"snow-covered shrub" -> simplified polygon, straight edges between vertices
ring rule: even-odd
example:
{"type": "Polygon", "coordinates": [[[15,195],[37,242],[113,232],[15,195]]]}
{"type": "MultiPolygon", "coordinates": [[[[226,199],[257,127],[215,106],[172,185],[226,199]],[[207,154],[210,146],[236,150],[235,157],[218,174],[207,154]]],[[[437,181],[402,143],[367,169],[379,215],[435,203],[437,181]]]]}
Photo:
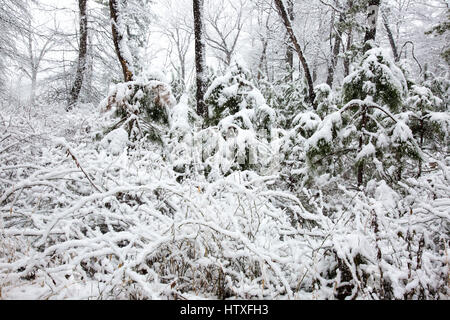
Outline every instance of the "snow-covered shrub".
{"type": "Polygon", "coordinates": [[[180,98],[179,103],[171,109],[170,117],[171,121],[170,125],[170,129],[166,145],[168,159],[173,165],[173,170],[179,174],[178,180],[181,180],[199,170],[195,167],[200,163],[199,149],[195,142],[196,132],[196,123],[201,123],[201,120],[189,103],[189,98],[187,94],[183,94],[180,98]]]}
{"type": "Polygon", "coordinates": [[[195,139],[200,147],[206,175],[213,173],[213,176],[228,174],[235,170],[259,169],[266,160],[258,156],[263,154],[269,162],[273,153],[271,144],[276,137],[276,115],[274,110],[268,106],[264,97],[251,80],[249,71],[244,67],[240,61],[235,60],[230,68],[224,76],[220,76],[213,80],[205,95],[205,99],[208,109],[208,117],[204,120],[207,127],[196,135],[195,139]]]}
{"type": "MultiPolygon", "coordinates": [[[[0,117],[0,286],[3,299],[193,299],[197,298],[266,299],[446,299],[448,295],[449,215],[449,187],[448,162],[438,159],[438,169],[424,173],[420,178],[406,178],[394,189],[384,181],[371,180],[361,191],[348,187],[348,181],[339,177],[320,176],[310,188],[295,187],[291,190],[285,189],[281,172],[274,171],[272,175],[260,175],[251,171],[236,171],[211,181],[200,175],[187,175],[181,179],[166,151],[174,150],[176,141],[188,144],[190,132],[202,132],[189,121],[192,110],[183,98],[171,112],[173,135],[167,150],[145,139],[126,152],[115,154],[100,148],[102,142],[94,139],[95,132],[105,127],[99,115],[91,112],[93,106],[83,106],[67,114],[62,107],[38,110],[31,119],[22,111],[5,108],[0,117]]],[[[307,124],[313,131],[316,116],[298,116],[296,124],[307,124]]],[[[335,127],[340,123],[336,116],[330,120],[335,127]]]]}
{"type": "Polygon", "coordinates": [[[167,83],[157,80],[149,80],[142,79],[124,83],[120,83],[113,86],[110,90],[108,97],[100,103],[100,107],[114,122],[114,118],[120,118],[108,130],[113,130],[118,128],[122,128],[128,132],[129,139],[133,141],[146,136],[152,140],[161,140],[163,135],[168,131],[169,121],[170,109],[177,103],[171,92],[171,89],[167,83]]]}
{"type": "Polygon", "coordinates": [[[396,181],[401,180],[403,171],[408,164],[407,159],[417,160],[421,158],[419,147],[410,129],[400,115],[396,115],[401,109],[407,89],[406,82],[400,69],[380,49],[376,48],[368,51],[355,71],[344,80],[343,97],[344,106],[337,111],[325,117],[318,129],[306,142],[307,156],[309,166],[325,173],[349,175],[353,170],[358,186],[374,178],[396,181]]]}
{"type": "Polygon", "coordinates": [[[436,111],[446,112],[448,110],[450,102],[450,81],[448,72],[443,75],[437,75],[425,69],[424,75],[425,79],[423,85],[432,91],[433,95],[437,97],[442,100],[442,104],[440,105],[439,109],[435,110],[436,111]]]}
{"type": "Polygon", "coordinates": [[[406,81],[401,71],[385,53],[379,48],[373,48],[366,53],[353,73],[344,79],[343,94],[342,98],[345,105],[335,112],[325,117],[318,129],[308,140],[306,144],[308,163],[311,168],[334,175],[342,173],[346,176],[354,170],[358,186],[374,178],[396,181],[400,180],[408,159],[417,160],[421,158],[419,147],[408,125],[396,114],[401,111],[407,88],[406,81]]]}
{"type": "Polygon", "coordinates": [[[321,122],[321,121],[320,117],[315,113],[310,111],[308,112],[300,113],[294,118],[292,122],[294,129],[299,131],[302,136],[306,139],[310,138],[314,133],[321,122]]]}
{"type": "Polygon", "coordinates": [[[296,78],[292,81],[285,82],[285,79],[275,81],[271,83],[265,80],[260,80],[258,83],[260,89],[262,93],[267,100],[268,105],[272,107],[277,112],[277,122],[281,128],[288,129],[292,127],[292,119],[299,113],[308,110],[310,107],[307,101],[307,87],[303,81],[305,80],[296,78]]]}
{"type": "MultiPolygon", "coordinates": [[[[197,181],[187,178],[179,183],[170,163],[166,163],[155,144],[150,142],[120,154],[97,151],[96,143],[86,132],[75,145],[61,138],[50,138],[49,146],[41,146],[42,153],[33,159],[35,165],[22,172],[19,183],[7,184],[0,197],[1,228],[0,284],[4,298],[14,296],[16,284],[30,285],[29,296],[35,298],[95,297],[114,299],[146,298],[167,299],[196,296],[218,298],[232,297],[245,298],[273,298],[280,296],[294,298],[303,273],[311,263],[308,259],[309,245],[302,237],[293,237],[308,227],[307,222],[320,224],[321,218],[304,210],[300,201],[289,193],[270,190],[270,183],[275,177],[263,177],[251,172],[236,172],[209,184],[200,176],[197,181]]],[[[2,175],[17,170],[14,166],[2,167],[2,175]]]]}
{"type": "Polygon", "coordinates": [[[297,187],[300,180],[305,177],[306,160],[305,147],[307,139],[311,137],[321,123],[319,115],[311,111],[307,111],[297,114],[292,121],[292,128],[284,131],[279,141],[280,159],[282,174],[286,176],[288,183],[292,189],[297,187]]]}
{"type": "Polygon", "coordinates": [[[396,66],[394,62],[382,48],[374,48],[367,51],[362,58],[361,62],[355,67],[355,71],[344,79],[342,91],[342,96],[344,103],[348,102],[355,99],[364,100],[368,97],[375,103],[388,108],[390,112],[399,112],[402,106],[407,90],[407,85],[406,80],[400,68],[396,66]]]}
{"type": "Polygon", "coordinates": [[[408,98],[405,103],[405,107],[408,115],[411,122],[410,126],[418,141],[422,147],[425,143],[437,146],[444,145],[448,139],[448,135],[450,128],[450,118],[448,112],[439,112],[443,102],[442,100],[434,95],[431,90],[425,87],[417,85],[413,85],[408,98]]]}
{"type": "Polygon", "coordinates": [[[332,89],[327,84],[323,83],[324,84],[317,85],[314,89],[315,95],[316,93],[315,103],[317,106],[317,113],[323,118],[332,112],[337,111],[337,107],[335,103],[334,104],[334,99],[332,89]]]}
{"type": "Polygon", "coordinates": [[[445,282],[449,271],[446,257],[448,250],[448,237],[444,235],[441,223],[445,225],[444,230],[449,228],[448,214],[442,214],[449,197],[443,194],[448,190],[446,175],[434,175],[433,184],[444,188],[438,195],[428,191],[430,186],[429,178],[409,179],[398,192],[388,186],[385,181],[371,180],[362,191],[348,190],[338,185],[336,191],[345,202],[337,201],[336,194],[324,195],[321,200],[330,207],[328,215],[333,222],[325,232],[325,236],[317,255],[322,254],[320,261],[316,267],[316,286],[325,291],[328,286],[330,296],[340,299],[425,299],[443,299],[448,293],[445,282]],[[417,188],[413,193],[412,188],[417,188]]]}
{"type": "Polygon", "coordinates": [[[208,107],[208,116],[205,121],[208,126],[217,126],[225,118],[231,120],[230,116],[234,116],[234,120],[238,126],[247,127],[253,126],[255,130],[259,130],[263,129],[269,131],[275,123],[275,112],[268,106],[264,97],[251,80],[251,73],[240,60],[234,60],[231,66],[224,76],[220,76],[213,80],[212,84],[210,85],[205,94],[205,101],[208,107]],[[246,110],[252,110],[251,116],[246,110]]]}
{"type": "Polygon", "coordinates": [[[172,73],[172,77],[170,83],[170,87],[171,87],[174,98],[178,101],[185,92],[186,90],[186,86],[183,79],[177,74],[172,73]]]}
{"type": "Polygon", "coordinates": [[[342,130],[342,116],[340,111],[338,111],[328,115],[321,121],[316,130],[305,142],[306,162],[311,171],[307,173],[311,175],[316,169],[321,173],[328,173],[334,175],[340,174],[345,167],[342,156],[345,157],[346,151],[344,145],[344,141],[348,138],[350,127],[346,130],[342,130]]]}
{"type": "Polygon", "coordinates": [[[408,165],[407,159],[417,160],[421,158],[419,147],[413,135],[411,130],[405,122],[385,109],[369,101],[362,101],[352,100],[340,110],[325,117],[317,130],[306,142],[307,157],[310,168],[332,174],[343,174],[347,177],[353,171],[356,175],[358,185],[363,183],[363,175],[367,176],[365,181],[375,178],[386,179],[393,182],[401,179],[404,166],[408,165]]]}

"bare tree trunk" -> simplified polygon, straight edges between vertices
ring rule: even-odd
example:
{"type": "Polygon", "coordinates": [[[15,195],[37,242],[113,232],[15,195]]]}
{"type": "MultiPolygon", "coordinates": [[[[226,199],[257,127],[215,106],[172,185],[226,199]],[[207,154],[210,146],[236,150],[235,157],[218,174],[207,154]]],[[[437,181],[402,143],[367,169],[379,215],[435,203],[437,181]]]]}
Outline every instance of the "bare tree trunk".
{"type": "Polygon", "coordinates": [[[314,100],[315,100],[314,86],[310,71],[307,63],[300,46],[295,35],[293,31],[292,26],[286,11],[283,4],[282,0],[274,0],[279,14],[282,19],[285,26],[296,51],[305,73],[306,79],[308,84],[309,96],[309,100],[315,109],[316,107],[314,100]]]}
{"type": "Polygon", "coordinates": [[[312,79],[313,83],[316,82],[318,75],[317,71],[318,69],[318,64],[317,59],[314,59],[312,66],[312,79]]]}
{"type": "Polygon", "coordinates": [[[186,78],[185,62],[184,59],[180,59],[181,69],[181,78],[183,82],[183,89],[184,89],[186,78]]]}
{"type": "MultiPolygon", "coordinates": [[[[265,39],[263,41],[263,47],[259,63],[258,68],[257,79],[259,80],[263,77],[263,73],[264,63],[267,59],[267,55],[266,53],[267,51],[268,41],[269,40],[265,39]]],[[[267,67],[266,70],[267,72],[267,67]]]]}
{"type": "MultiPolygon", "coordinates": [[[[350,73],[350,58],[347,56],[346,56],[343,63],[344,65],[344,77],[347,77],[350,73]]],[[[352,45],[353,39],[352,32],[352,28],[350,27],[347,38],[346,46],[346,50],[348,51],[352,45]]]]}
{"type": "MultiPolygon", "coordinates": [[[[363,139],[364,133],[363,133],[365,129],[367,120],[367,108],[364,104],[362,111],[362,117],[360,126],[361,126],[360,132],[359,143],[359,147],[358,152],[362,152],[361,151],[363,147],[363,139]]],[[[364,159],[359,161],[361,162],[358,164],[357,171],[357,181],[359,187],[363,184],[364,164],[364,159]]]]}
{"type": "MultiPolygon", "coordinates": [[[[348,29],[347,36],[346,46],[345,50],[347,53],[350,49],[352,45],[353,41],[353,28],[351,24],[350,24],[348,29]]],[[[350,59],[347,54],[343,61],[344,71],[344,77],[347,77],[350,73],[350,59]]],[[[352,0],[348,0],[347,3],[347,9],[349,10],[354,5],[354,1],[352,0]]]]}
{"type": "MultiPolygon", "coordinates": [[[[287,70],[289,74],[288,79],[292,80],[293,81],[293,53],[293,49],[290,44],[288,44],[286,50],[286,62],[287,70]]],[[[287,12],[289,16],[290,21],[293,21],[295,17],[294,14],[294,4],[293,0],[288,0],[287,7],[287,12]]]]}
{"type": "Polygon", "coordinates": [[[389,26],[388,21],[386,15],[383,14],[382,16],[383,20],[383,23],[387,33],[391,48],[394,56],[395,62],[398,62],[400,59],[395,41],[391,30],[389,26]]]}
{"type": "Polygon", "coordinates": [[[38,43],[34,36],[37,35],[30,31],[32,30],[31,20],[30,19],[28,28],[17,34],[22,36],[27,46],[27,55],[23,55],[24,63],[19,66],[19,69],[24,72],[27,77],[31,80],[31,90],[29,98],[30,105],[33,106],[35,103],[35,99],[37,87],[37,79],[38,73],[41,69],[41,64],[46,54],[51,50],[54,45],[53,39],[54,35],[53,34],[48,37],[41,37],[46,40],[42,47],[38,47],[38,43]]]}
{"type": "MultiPolygon", "coordinates": [[[[381,2],[381,0],[369,0],[368,7],[367,25],[366,30],[364,41],[365,44],[369,41],[374,41],[376,37],[378,12],[381,2]]],[[[364,50],[367,51],[368,47],[366,44],[364,50]]]]}
{"type": "MultiPolygon", "coordinates": [[[[39,63],[35,57],[34,51],[33,48],[33,39],[31,33],[28,33],[27,38],[28,42],[29,68],[30,68],[29,72],[26,72],[31,81],[31,90],[29,98],[30,104],[32,106],[34,106],[35,102],[35,98],[37,83],[37,72],[38,68],[37,64],[39,63]]],[[[31,28],[31,23],[30,25],[30,30],[31,28]]]]}
{"type": "Polygon", "coordinates": [[[80,38],[78,62],[76,74],[74,82],[71,90],[71,94],[68,109],[69,109],[78,101],[79,95],[81,90],[86,69],[87,43],[88,34],[87,23],[87,0],[79,0],[79,13],[80,17],[79,22],[79,26],[80,38]]]}
{"type": "Polygon", "coordinates": [[[31,34],[29,34],[28,37],[28,48],[30,59],[30,77],[32,84],[32,86],[30,94],[30,105],[34,106],[35,100],[35,96],[37,77],[37,71],[36,62],[34,58],[33,49],[33,44],[31,34]]]}
{"type": "Polygon", "coordinates": [[[125,82],[132,81],[134,76],[132,72],[130,67],[132,62],[127,60],[123,53],[124,48],[121,47],[126,45],[123,36],[119,19],[120,14],[119,1],[121,0],[109,0],[110,14],[112,21],[112,34],[116,53],[122,68],[125,82]]]}
{"type": "Polygon", "coordinates": [[[37,84],[37,70],[34,68],[32,71],[32,75],[31,80],[32,84],[31,85],[30,102],[30,105],[33,106],[35,105],[35,101],[37,84]]]}
{"type": "MultiPolygon", "coordinates": [[[[421,151],[423,148],[424,137],[425,131],[425,125],[423,116],[420,120],[419,131],[420,129],[420,135],[419,144],[421,151]]],[[[419,158],[419,169],[417,177],[420,177],[422,173],[422,158],[419,158]]]]}
{"type": "Polygon", "coordinates": [[[339,20],[339,24],[337,28],[337,32],[335,34],[335,39],[331,60],[328,69],[328,74],[326,82],[331,88],[333,84],[333,83],[336,66],[337,66],[338,56],[340,50],[342,39],[342,33],[340,24],[344,22],[344,14],[340,12],[339,20]]]}
{"type": "Polygon", "coordinates": [[[203,22],[203,6],[204,0],[193,0],[194,31],[195,37],[195,54],[196,76],[196,80],[197,90],[196,94],[197,106],[197,113],[205,118],[208,116],[207,111],[206,105],[204,100],[205,90],[205,44],[203,22]]]}

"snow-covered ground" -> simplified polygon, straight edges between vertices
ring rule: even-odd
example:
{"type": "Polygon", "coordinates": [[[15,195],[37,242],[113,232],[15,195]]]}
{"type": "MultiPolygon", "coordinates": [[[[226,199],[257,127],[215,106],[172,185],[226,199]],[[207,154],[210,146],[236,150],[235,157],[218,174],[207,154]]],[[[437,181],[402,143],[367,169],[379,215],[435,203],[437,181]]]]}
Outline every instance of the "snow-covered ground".
{"type": "Polygon", "coordinates": [[[113,131],[101,140],[95,137],[107,126],[96,105],[82,105],[67,114],[63,106],[54,105],[27,110],[11,106],[3,106],[0,113],[0,299],[214,299],[223,298],[250,299],[329,299],[342,298],[373,299],[434,298],[449,299],[450,158],[436,157],[425,164],[422,177],[403,179],[395,190],[384,181],[370,180],[364,189],[358,190],[341,178],[319,177],[315,186],[293,190],[285,187],[285,176],[274,168],[266,175],[237,170],[228,175],[216,175],[213,180],[197,173],[195,163],[188,174],[174,170],[176,159],[170,157],[171,147],[145,141],[129,148],[125,132],[113,131]]]}

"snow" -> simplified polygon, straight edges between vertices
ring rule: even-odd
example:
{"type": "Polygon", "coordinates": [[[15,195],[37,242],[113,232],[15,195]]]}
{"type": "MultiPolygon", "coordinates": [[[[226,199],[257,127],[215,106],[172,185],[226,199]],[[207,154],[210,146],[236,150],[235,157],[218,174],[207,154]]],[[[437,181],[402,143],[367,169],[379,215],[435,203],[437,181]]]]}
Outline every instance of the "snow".
{"type": "Polygon", "coordinates": [[[206,92],[205,91],[204,99],[207,100],[215,89],[222,85],[224,85],[228,83],[232,75],[231,76],[231,72],[223,76],[217,77],[208,88],[206,92]]]}
{"type": "Polygon", "coordinates": [[[305,130],[314,130],[318,127],[321,122],[321,120],[319,116],[313,112],[309,111],[310,112],[306,112],[298,114],[293,120],[293,125],[298,126],[305,130]]]}
{"type": "Polygon", "coordinates": [[[171,123],[171,128],[173,129],[188,130],[190,129],[189,120],[189,115],[188,96],[184,93],[180,99],[180,102],[173,107],[171,111],[171,117],[170,115],[171,123]]]}
{"type": "MultiPolygon", "coordinates": [[[[110,85],[108,96],[98,106],[79,104],[69,113],[59,104],[38,105],[33,110],[1,101],[0,126],[0,298],[5,299],[380,299],[448,299],[450,195],[449,178],[450,163],[447,149],[450,116],[443,108],[446,102],[418,82],[407,93],[404,75],[382,49],[371,49],[359,70],[345,79],[345,83],[365,77],[364,91],[358,99],[343,101],[341,91],[320,83],[315,87],[317,109],[308,103],[295,82],[268,83],[269,90],[261,89],[241,57],[236,56],[228,70],[213,79],[206,95],[210,116],[217,116],[216,123],[210,124],[195,113],[195,92],[187,80],[184,94],[176,86],[177,102],[163,70],[146,69],[131,82],[110,85]],[[380,103],[374,82],[377,77],[392,84],[402,94],[400,112],[380,103]],[[437,131],[428,131],[422,147],[418,145],[418,119],[437,131]],[[291,107],[289,123],[282,127],[279,115],[291,107]],[[149,111],[158,111],[161,119],[151,119],[149,111]],[[356,173],[361,167],[364,179],[361,184],[356,173]],[[297,90],[295,94],[284,96],[286,88],[297,90]],[[411,156],[416,151],[421,158],[411,156]]],[[[133,52],[122,45],[126,56],[130,58],[133,52]]]]}
{"type": "Polygon", "coordinates": [[[411,129],[402,121],[398,121],[394,128],[394,130],[392,136],[392,140],[400,143],[402,142],[406,142],[409,140],[413,139],[413,135],[411,129]]]}
{"type": "Polygon", "coordinates": [[[365,145],[357,155],[355,161],[358,161],[362,159],[363,158],[367,158],[372,155],[375,154],[376,150],[373,144],[369,142],[367,145],[365,145]]]}
{"type": "Polygon", "coordinates": [[[128,136],[128,134],[125,129],[121,128],[116,129],[110,132],[102,139],[101,144],[106,150],[114,155],[117,155],[123,152],[129,143],[128,136]]]}
{"type": "Polygon", "coordinates": [[[235,84],[230,86],[223,89],[222,92],[225,97],[230,97],[236,95],[238,92],[239,84],[237,83],[235,84]]]}
{"type": "Polygon", "coordinates": [[[326,117],[320,124],[316,132],[307,140],[305,145],[306,149],[316,147],[321,140],[327,142],[332,142],[332,131],[335,125],[339,125],[342,121],[340,112],[334,112],[326,117]]]}
{"type": "Polygon", "coordinates": [[[438,122],[449,123],[450,121],[450,114],[447,112],[428,112],[429,116],[429,119],[432,121],[438,122]]]}
{"type": "MultiPolygon", "coordinates": [[[[362,99],[366,96],[376,96],[377,92],[377,88],[376,83],[380,83],[383,86],[391,86],[400,97],[404,97],[406,94],[408,89],[406,79],[403,73],[384,49],[376,47],[367,51],[364,55],[361,61],[355,70],[343,80],[344,88],[357,84],[363,79],[361,94],[365,96],[360,98],[362,99]]],[[[374,101],[382,106],[384,105],[379,101],[374,101]]]]}
{"type": "MultiPolygon", "coordinates": [[[[233,298],[278,299],[311,298],[334,299],[338,288],[346,283],[356,288],[348,298],[370,299],[379,294],[380,270],[391,283],[393,294],[397,299],[423,286],[437,288],[448,273],[441,252],[434,251],[432,245],[424,248],[422,267],[408,277],[408,266],[417,260],[417,247],[409,254],[407,247],[406,234],[411,234],[416,245],[423,234],[428,245],[437,237],[445,237],[440,228],[449,219],[448,208],[450,204],[448,183],[444,175],[432,172],[418,179],[408,180],[407,196],[389,186],[385,181],[372,180],[365,193],[346,187],[345,182],[324,174],[317,180],[321,187],[299,188],[295,193],[280,188],[280,171],[265,176],[252,171],[234,171],[227,176],[219,174],[209,181],[197,174],[178,183],[170,162],[162,159],[164,153],[150,142],[142,148],[124,150],[128,142],[125,129],[112,130],[102,141],[94,141],[83,130],[64,136],[54,135],[52,129],[45,133],[50,139],[49,145],[41,145],[42,156],[20,152],[21,160],[15,165],[1,165],[0,179],[22,166],[22,177],[16,176],[20,183],[9,184],[0,201],[0,280],[3,299],[127,299],[133,296],[140,298],[169,299],[173,293],[192,299],[218,297],[214,285],[221,273],[226,280],[225,286],[233,292],[233,298]],[[98,192],[94,189],[66,155],[67,148],[71,150],[95,184],[105,191],[98,192]],[[338,258],[350,269],[351,280],[344,279],[342,271],[336,268],[338,258]],[[372,224],[375,217],[378,222],[378,236],[373,230],[372,224]],[[367,285],[361,282],[360,273],[367,275],[367,285]],[[326,194],[329,187],[338,188],[335,194],[326,194]],[[377,245],[382,253],[382,261],[377,261],[377,245]],[[183,272],[181,266],[195,266],[183,272]],[[15,225],[11,225],[7,217],[13,217],[15,225]],[[32,243],[44,245],[40,251],[32,243]]],[[[318,131],[317,137],[329,138],[330,127],[342,120],[340,112],[331,114],[321,122],[313,112],[307,112],[297,117],[298,124],[318,131]]],[[[179,103],[172,108],[172,129],[193,130],[187,118],[190,109],[187,96],[182,96],[179,103]]],[[[258,142],[252,131],[239,128],[238,146],[251,145],[258,142]]],[[[66,126],[79,127],[79,122],[85,121],[83,109],[66,126]]],[[[253,118],[254,109],[241,110],[240,117],[253,118]]],[[[366,156],[373,152],[374,146],[368,143],[363,149],[366,156]]],[[[93,117],[86,121],[96,129],[100,124],[93,117]]],[[[400,121],[398,136],[405,132],[405,124],[400,121]]],[[[231,145],[215,136],[219,140],[221,149],[231,145]]],[[[233,124],[224,118],[222,124],[233,124]]],[[[55,127],[61,128],[61,123],[55,122],[55,127]]]]}
{"type": "Polygon", "coordinates": [[[385,181],[381,181],[376,188],[374,196],[375,200],[379,203],[389,212],[390,212],[396,208],[397,208],[398,204],[401,199],[386,183],[385,181]]]}
{"type": "Polygon", "coordinates": [[[255,102],[257,106],[261,106],[266,105],[266,100],[260,91],[255,88],[254,89],[249,92],[248,91],[248,96],[254,99],[255,102]]]}

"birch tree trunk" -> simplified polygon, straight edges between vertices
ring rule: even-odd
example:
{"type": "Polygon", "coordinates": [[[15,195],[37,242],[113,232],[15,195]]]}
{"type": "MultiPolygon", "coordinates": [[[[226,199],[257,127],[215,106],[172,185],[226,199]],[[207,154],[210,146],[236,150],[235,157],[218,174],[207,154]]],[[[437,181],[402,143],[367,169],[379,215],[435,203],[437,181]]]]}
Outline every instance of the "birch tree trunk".
{"type": "MultiPolygon", "coordinates": [[[[368,5],[368,10],[367,23],[365,36],[364,41],[366,43],[369,41],[374,41],[376,37],[377,25],[378,17],[378,13],[381,2],[381,0],[369,0],[368,5]]],[[[364,50],[367,51],[368,47],[366,44],[364,50]]]]}

